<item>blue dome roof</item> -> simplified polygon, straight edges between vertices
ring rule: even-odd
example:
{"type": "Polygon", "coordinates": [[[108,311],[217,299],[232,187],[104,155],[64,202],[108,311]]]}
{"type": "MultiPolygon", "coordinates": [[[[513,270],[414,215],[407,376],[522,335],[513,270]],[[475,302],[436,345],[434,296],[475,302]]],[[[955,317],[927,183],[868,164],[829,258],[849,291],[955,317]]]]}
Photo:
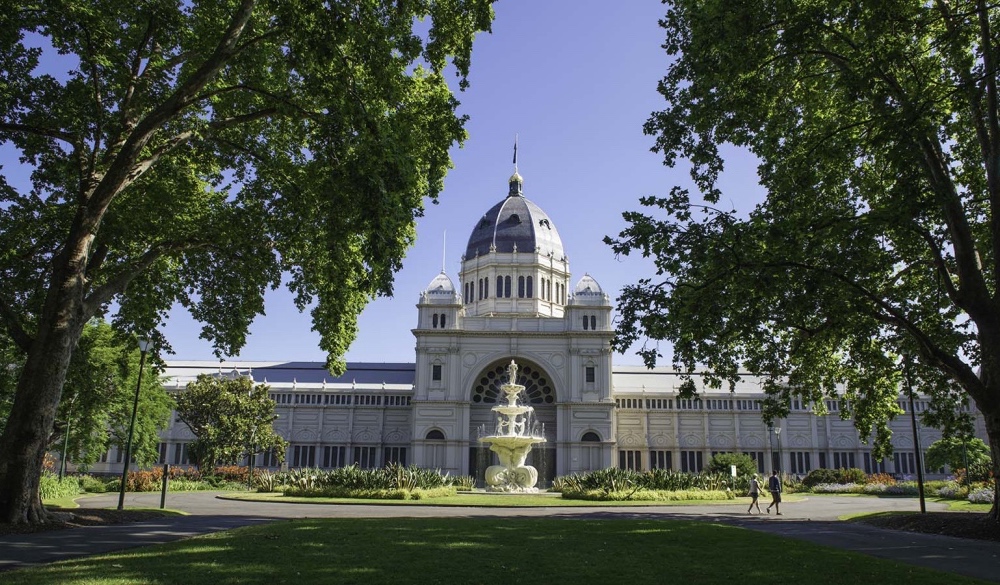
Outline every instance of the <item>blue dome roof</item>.
{"type": "Polygon", "coordinates": [[[543,255],[550,255],[560,259],[564,257],[563,245],[554,224],[546,213],[534,203],[519,194],[512,194],[485,213],[474,228],[468,242],[465,258],[488,254],[492,250],[501,253],[510,253],[514,251],[529,253],[537,252],[543,255]]]}

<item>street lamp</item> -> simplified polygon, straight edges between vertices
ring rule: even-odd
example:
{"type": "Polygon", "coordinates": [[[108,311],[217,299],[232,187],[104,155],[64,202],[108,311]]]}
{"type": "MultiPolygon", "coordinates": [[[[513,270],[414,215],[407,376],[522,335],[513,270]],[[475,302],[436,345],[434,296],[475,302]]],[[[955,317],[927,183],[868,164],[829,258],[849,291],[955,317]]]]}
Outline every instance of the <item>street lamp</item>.
{"type": "Polygon", "coordinates": [[[782,471],[781,466],[782,468],[781,462],[782,458],[781,443],[780,438],[782,429],[779,427],[775,427],[774,429],[777,442],[777,463],[776,468],[780,476],[782,471]]]}
{"type": "Polygon", "coordinates": [[[143,370],[146,354],[152,343],[145,339],[139,339],[138,343],[140,351],[140,364],[131,417],[125,451],[123,467],[120,485],[120,490],[117,510],[123,510],[127,477],[131,455],[131,451],[138,404],[143,370]]]}
{"type": "Polygon", "coordinates": [[[915,453],[915,457],[920,505],[920,513],[926,513],[923,473],[919,438],[914,403],[914,392],[911,381],[909,368],[910,364],[910,358],[908,354],[904,354],[904,379],[908,390],[909,406],[913,436],[913,442],[915,453]]]}

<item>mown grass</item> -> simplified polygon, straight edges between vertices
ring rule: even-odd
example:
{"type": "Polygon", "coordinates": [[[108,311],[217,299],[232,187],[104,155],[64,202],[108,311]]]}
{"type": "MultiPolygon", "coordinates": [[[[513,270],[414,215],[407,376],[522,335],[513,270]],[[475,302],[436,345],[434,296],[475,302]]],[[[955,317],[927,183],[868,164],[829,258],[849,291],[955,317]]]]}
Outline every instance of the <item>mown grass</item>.
{"type": "Polygon", "coordinates": [[[971,579],[725,525],[697,521],[578,518],[361,519],[301,520],[278,522],[209,535],[175,543],[3,573],[1,581],[15,585],[61,584],[66,585],[197,585],[323,583],[379,585],[439,584],[526,585],[628,583],[632,585],[675,583],[690,585],[740,582],[829,584],[905,582],[909,585],[982,583],[971,579]]]}

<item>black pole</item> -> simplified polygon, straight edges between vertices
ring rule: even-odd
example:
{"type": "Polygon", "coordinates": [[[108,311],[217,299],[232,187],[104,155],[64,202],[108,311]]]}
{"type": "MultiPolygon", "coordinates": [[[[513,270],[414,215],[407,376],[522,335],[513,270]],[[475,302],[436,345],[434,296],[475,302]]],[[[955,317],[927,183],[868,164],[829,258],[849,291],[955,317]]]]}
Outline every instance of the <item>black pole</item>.
{"type": "Polygon", "coordinates": [[[119,498],[117,508],[119,510],[123,510],[128,470],[131,456],[131,449],[133,437],[143,370],[147,346],[145,341],[140,341],[140,349],[141,353],[139,370],[127,440],[121,480],[119,498]]]}
{"type": "Polygon", "coordinates": [[[64,431],[64,443],[62,451],[58,478],[60,482],[63,480],[66,466],[70,427],[70,420],[68,414],[64,431]]]}
{"type": "Polygon", "coordinates": [[[165,500],[166,494],[168,490],[169,472],[169,464],[164,464],[163,467],[162,485],[161,490],[160,509],[165,509],[165,500]]]}
{"type": "Polygon", "coordinates": [[[904,358],[904,376],[907,387],[909,398],[909,406],[913,435],[913,441],[915,453],[915,457],[920,505],[920,513],[926,513],[923,472],[921,457],[920,444],[914,404],[914,392],[910,378],[909,369],[910,362],[908,354],[904,358]]]}

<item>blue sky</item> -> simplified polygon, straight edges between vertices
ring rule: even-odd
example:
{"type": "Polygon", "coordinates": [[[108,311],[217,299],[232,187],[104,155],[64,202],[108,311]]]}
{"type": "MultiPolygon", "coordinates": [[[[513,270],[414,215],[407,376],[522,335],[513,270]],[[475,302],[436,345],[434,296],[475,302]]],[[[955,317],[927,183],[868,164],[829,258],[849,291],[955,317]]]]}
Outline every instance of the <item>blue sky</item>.
{"type": "MultiPolygon", "coordinates": [[[[525,181],[524,194],[549,214],[562,238],[575,282],[589,272],[614,299],[623,286],[651,273],[649,263],[633,257],[617,259],[601,240],[625,228],[622,211],[639,209],[639,196],[666,193],[676,184],[688,184],[686,167],[665,168],[659,155],[649,152],[653,140],[641,131],[648,114],[664,106],[656,88],[670,61],[660,46],[664,35],[657,23],[665,8],[656,0],[601,1],[595,0],[501,0],[495,4],[496,16],[492,34],[480,34],[474,46],[470,88],[459,95],[461,113],[470,116],[465,147],[452,149],[455,168],[449,173],[438,205],[429,205],[417,228],[417,241],[396,278],[394,297],[375,300],[361,315],[359,335],[347,354],[348,361],[413,362],[417,296],[441,270],[443,251],[446,271],[457,284],[460,259],[472,229],[483,213],[506,195],[515,133],[519,136],[518,167],[525,181]]],[[[266,299],[266,315],[257,319],[239,359],[324,361],[308,314],[298,314],[287,291],[274,291],[266,299]]],[[[209,345],[198,337],[200,327],[181,308],[172,312],[164,332],[177,353],[167,359],[215,359],[209,345]]],[[[753,158],[736,152],[728,162],[726,200],[740,209],[749,209],[759,198],[753,158]]],[[[638,364],[642,361],[631,352],[616,358],[618,364],[638,364]]]]}

